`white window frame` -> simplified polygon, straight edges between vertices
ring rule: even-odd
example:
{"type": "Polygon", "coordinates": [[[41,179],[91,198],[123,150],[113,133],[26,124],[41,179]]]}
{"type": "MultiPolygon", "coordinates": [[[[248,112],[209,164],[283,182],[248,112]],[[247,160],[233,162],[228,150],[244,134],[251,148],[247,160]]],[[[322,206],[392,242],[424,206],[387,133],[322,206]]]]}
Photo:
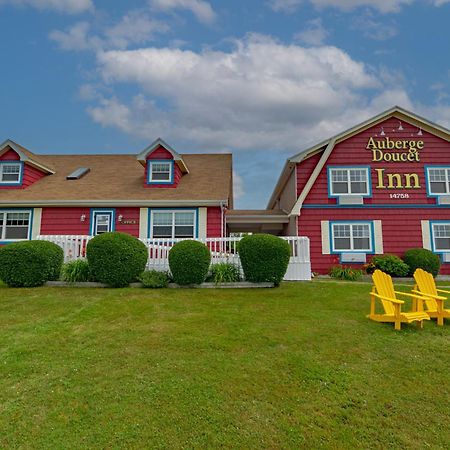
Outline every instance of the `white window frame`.
{"type": "Polygon", "coordinates": [[[427,189],[428,195],[435,196],[443,196],[450,195],[450,186],[449,188],[450,180],[450,167],[446,166],[439,166],[431,167],[431,166],[426,168],[427,172],[427,189]],[[430,172],[434,170],[444,170],[445,172],[445,184],[446,192],[442,193],[436,193],[432,192],[431,187],[431,174],[430,172]]]}
{"type": "MultiPolygon", "coordinates": [[[[439,253],[450,253],[450,247],[447,249],[442,249],[437,247],[436,244],[436,234],[435,227],[438,226],[447,225],[445,226],[450,226],[450,221],[448,222],[432,222],[431,225],[431,233],[432,247],[434,252],[439,253]]],[[[450,235],[449,233],[449,237],[450,239],[450,235]]],[[[439,236],[442,237],[444,236],[439,236]]]]}
{"type": "Polygon", "coordinates": [[[348,253],[352,252],[357,253],[373,253],[374,243],[374,237],[373,222],[368,221],[366,222],[343,222],[335,221],[330,223],[330,240],[332,253],[348,253]],[[335,249],[335,227],[340,225],[345,225],[350,226],[350,248],[346,249],[335,249]],[[354,242],[355,237],[353,232],[354,226],[359,226],[362,225],[367,226],[369,230],[369,248],[363,249],[355,249],[354,242]]]}
{"type": "Polygon", "coordinates": [[[96,236],[98,235],[97,228],[98,227],[97,218],[98,215],[109,215],[110,219],[109,227],[109,231],[107,232],[111,232],[115,230],[115,210],[111,209],[112,210],[92,210],[92,216],[91,235],[96,236]]]}
{"type": "Polygon", "coordinates": [[[371,195],[371,190],[370,167],[344,167],[334,166],[332,167],[328,167],[328,177],[329,193],[331,197],[352,196],[367,197],[371,195]],[[351,171],[365,172],[366,176],[366,191],[363,193],[351,193],[351,171]],[[348,193],[335,193],[333,190],[333,172],[337,171],[343,171],[347,172],[347,179],[348,193]]]}
{"type": "Polygon", "coordinates": [[[0,220],[2,224],[0,236],[0,242],[8,242],[25,241],[30,239],[32,230],[32,219],[33,221],[32,211],[28,210],[3,210],[3,208],[0,212],[0,220]],[[22,239],[8,239],[4,236],[6,236],[6,227],[7,215],[12,213],[28,214],[28,220],[29,222],[28,226],[27,237],[22,239]]]}
{"type": "Polygon", "coordinates": [[[187,209],[186,210],[180,209],[169,210],[161,209],[160,210],[156,209],[150,211],[150,239],[191,239],[196,239],[198,230],[197,229],[197,224],[198,212],[197,210],[187,209]],[[175,213],[193,213],[193,234],[192,238],[188,237],[189,238],[175,238],[175,213]],[[154,237],[153,227],[154,227],[154,213],[172,213],[172,230],[171,237],[161,238],[157,237],[157,238],[154,237]]]}
{"type": "Polygon", "coordinates": [[[148,163],[148,182],[152,184],[172,184],[173,182],[173,171],[174,167],[173,166],[174,162],[171,160],[149,160],[148,163]],[[169,178],[164,180],[157,180],[153,179],[153,165],[155,164],[168,164],[169,168],[169,178]]]}
{"type": "Polygon", "coordinates": [[[20,185],[22,184],[23,168],[23,164],[19,161],[0,161],[0,185],[20,185]],[[6,166],[18,166],[19,168],[18,179],[17,181],[3,180],[3,168],[6,166]]]}

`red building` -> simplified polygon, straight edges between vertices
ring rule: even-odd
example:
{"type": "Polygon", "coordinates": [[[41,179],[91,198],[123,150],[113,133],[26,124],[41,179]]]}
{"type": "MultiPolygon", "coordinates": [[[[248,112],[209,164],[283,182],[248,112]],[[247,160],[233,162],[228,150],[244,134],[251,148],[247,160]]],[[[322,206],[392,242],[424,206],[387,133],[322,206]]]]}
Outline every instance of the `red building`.
{"type": "Polygon", "coordinates": [[[107,231],[122,231],[141,238],[194,238],[221,237],[225,235],[224,220],[224,209],[232,207],[232,158],[230,154],[179,154],[163,141],[159,139],[138,155],[37,155],[10,140],[0,145],[0,245],[19,240],[35,238],[39,235],[93,235],[107,231]]]}
{"type": "Polygon", "coordinates": [[[418,247],[430,249],[442,257],[443,265],[440,273],[450,273],[450,233],[450,131],[399,107],[395,107],[294,156],[287,161],[267,207],[287,216],[289,222],[284,225],[283,234],[308,236],[310,240],[312,270],[321,273],[327,273],[331,266],[340,263],[360,265],[368,261],[373,254],[391,253],[401,255],[408,249],[418,247]]]}

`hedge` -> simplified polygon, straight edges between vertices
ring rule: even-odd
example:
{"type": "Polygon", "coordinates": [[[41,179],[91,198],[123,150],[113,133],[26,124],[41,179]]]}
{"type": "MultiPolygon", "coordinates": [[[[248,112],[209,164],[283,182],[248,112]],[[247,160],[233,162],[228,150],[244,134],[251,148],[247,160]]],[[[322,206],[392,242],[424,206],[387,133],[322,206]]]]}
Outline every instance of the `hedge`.
{"type": "Polygon", "coordinates": [[[12,243],[0,248],[0,279],[8,285],[12,287],[31,287],[40,286],[48,281],[55,280],[59,278],[64,258],[63,250],[56,244],[46,241],[35,241],[31,240],[12,243]]]}
{"type": "Polygon", "coordinates": [[[173,246],[169,253],[169,266],[175,283],[180,285],[199,284],[205,281],[211,261],[211,256],[209,248],[200,242],[191,240],[186,240],[178,243],[173,246]]]}
{"type": "Polygon", "coordinates": [[[246,280],[252,282],[272,282],[277,286],[280,284],[287,270],[291,252],[289,244],[287,241],[275,236],[266,234],[255,234],[253,235],[248,235],[242,238],[238,245],[238,249],[241,262],[246,280]]]}
{"type": "Polygon", "coordinates": [[[136,238],[128,234],[118,232],[102,233],[90,240],[87,246],[86,254],[92,277],[98,281],[107,284],[112,287],[123,287],[128,286],[130,282],[136,281],[144,270],[148,259],[148,253],[146,245],[136,238]]]}
{"type": "Polygon", "coordinates": [[[409,267],[409,275],[413,276],[415,269],[420,268],[428,272],[433,274],[435,278],[438,274],[440,269],[441,263],[439,256],[435,254],[431,251],[427,249],[421,248],[414,248],[406,251],[403,257],[403,259],[409,267]]]}

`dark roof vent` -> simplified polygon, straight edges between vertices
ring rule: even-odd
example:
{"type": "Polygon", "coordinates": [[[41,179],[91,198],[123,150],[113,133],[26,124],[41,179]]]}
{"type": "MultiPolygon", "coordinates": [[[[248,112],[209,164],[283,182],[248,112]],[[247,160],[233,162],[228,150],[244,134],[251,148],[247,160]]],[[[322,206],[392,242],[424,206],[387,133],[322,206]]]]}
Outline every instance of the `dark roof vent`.
{"type": "Polygon", "coordinates": [[[76,180],[81,178],[91,171],[89,170],[91,169],[82,167],[83,168],[79,168],[74,171],[65,178],[68,180],[76,180]]]}

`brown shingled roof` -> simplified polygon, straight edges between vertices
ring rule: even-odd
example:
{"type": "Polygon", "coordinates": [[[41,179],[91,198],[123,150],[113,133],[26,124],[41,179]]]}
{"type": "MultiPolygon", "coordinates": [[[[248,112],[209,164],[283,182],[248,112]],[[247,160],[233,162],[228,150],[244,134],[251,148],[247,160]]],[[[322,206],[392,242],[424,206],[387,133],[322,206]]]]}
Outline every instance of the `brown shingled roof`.
{"type": "Polygon", "coordinates": [[[229,201],[231,196],[232,154],[188,154],[182,155],[191,172],[182,176],[177,188],[144,188],[144,169],[133,154],[121,155],[39,155],[39,161],[54,168],[55,173],[45,177],[25,189],[16,189],[0,190],[0,204],[25,203],[35,204],[39,202],[51,204],[83,202],[120,201],[141,204],[146,201],[163,201],[172,202],[205,201],[214,202],[229,201]],[[90,168],[90,172],[79,180],[66,180],[66,176],[80,167],[90,168]]]}

